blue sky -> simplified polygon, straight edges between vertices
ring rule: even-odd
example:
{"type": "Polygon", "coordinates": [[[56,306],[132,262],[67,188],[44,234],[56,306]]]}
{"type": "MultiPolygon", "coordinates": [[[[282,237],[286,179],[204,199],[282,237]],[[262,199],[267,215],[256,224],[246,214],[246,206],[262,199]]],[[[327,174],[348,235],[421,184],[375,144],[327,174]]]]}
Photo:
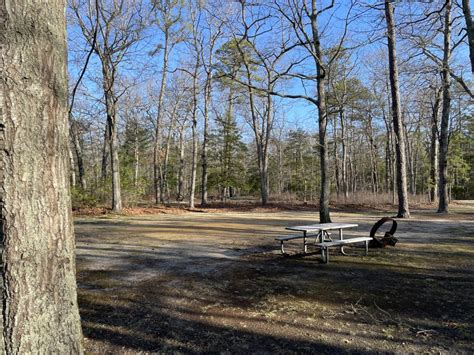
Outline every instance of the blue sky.
{"type": "MultiPolygon", "coordinates": [[[[351,53],[355,67],[354,71],[362,82],[368,80],[370,73],[370,62],[375,55],[385,50],[384,25],[383,12],[378,10],[368,10],[366,6],[360,6],[353,9],[352,16],[361,15],[350,24],[345,44],[350,47],[358,47],[351,53]],[[373,43],[362,46],[369,36],[378,38],[373,43]]],[[[154,56],[147,55],[162,42],[162,34],[153,24],[143,32],[143,40],[137,45],[133,47],[127,58],[120,68],[120,73],[136,83],[137,87],[141,85],[156,86],[160,79],[160,72],[162,57],[162,52],[154,56]]],[[[289,129],[303,128],[308,131],[317,131],[317,114],[314,106],[303,100],[282,99],[278,103],[278,118],[285,117],[286,121],[285,126],[289,129]]],[[[349,0],[344,0],[320,17],[319,22],[320,27],[323,31],[322,38],[323,46],[327,48],[338,43],[344,28],[344,20],[348,12],[349,0]]],[[[84,58],[88,48],[78,28],[71,22],[68,28],[71,82],[75,81],[79,69],[83,64],[84,58]]],[[[91,101],[101,97],[101,87],[94,82],[94,78],[100,77],[100,66],[97,58],[94,54],[82,84],[82,88],[87,88],[87,92],[92,95],[91,101]]],[[[190,56],[188,47],[183,43],[176,46],[170,56],[170,65],[172,69],[181,66],[190,56]]],[[[396,14],[402,14],[409,8],[415,6],[419,11],[423,8],[436,5],[405,2],[397,5],[396,14]]],[[[468,61],[467,46],[460,45],[453,56],[455,62],[468,61]]],[[[284,92],[293,94],[303,92],[304,88],[299,81],[293,80],[290,86],[280,90],[284,92]]],[[[309,61],[302,70],[307,71],[314,75],[314,65],[309,61]]],[[[270,35],[261,37],[262,47],[266,45],[265,41],[271,39],[270,35]]],[[[400,58],[404,56],[404,43],[400,41],[400,58]]],[[[308,95],[312,92],[316,96],[314,86],[308,86],[308,95]]],[[[264,25],[268,27],[274,25],[270,22],[264,25]]],[[[376,2],[367,2],[373,4],[376,2]]]]}

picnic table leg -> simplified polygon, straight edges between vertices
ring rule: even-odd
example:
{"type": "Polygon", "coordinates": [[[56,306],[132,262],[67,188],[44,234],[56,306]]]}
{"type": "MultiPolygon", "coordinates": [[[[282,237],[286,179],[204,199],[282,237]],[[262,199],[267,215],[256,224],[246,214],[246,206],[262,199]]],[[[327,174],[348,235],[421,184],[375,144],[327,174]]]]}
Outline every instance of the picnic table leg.
{"type": "MultiPolygon", "coordinates": [[[[339,237],[342,242],[343,239],[343,233],[342,229],[339,229],[339,237]]],[[[341,246],[340,249],[341,254],[345,256],[347,256],[347,255],[344,250],[344,246],[341,246]]]]}
{"type": "Polygon", "coordinates": [[[281,253],[284,254],[285,254],[284,247],[284,241],[283,240],[279,241],[281,242],[281,253]]]}
{"type": "Polygon", "coordinates": [[[322,247],[321,250],[323,263],[328,264],[329,262],[329,248],[322,247]]]}
{"type": "Polygon", "coordinates": [[[307,243],[306,241],[307,237],[307,233],[305,230],[303,233],[304,249],[304,253],[307,253],[307,243]]]}
{"type": "MultiPolygon", "coordinates": [[[[324,230],[319,230],[319,231],[317,235],[315,240],[315,244],[317,244],[319,239],[320,244],[324,242],[324,230]]],[[[325,260],[325,256],[324,249],[325,248],[321,247],[321,256],[323,261],[325,260]]]]}
{"type": "Polygon", "coordinates": [[[365,255],[368,255],[368,251],[369,241],[365,241],[365,255]]]}

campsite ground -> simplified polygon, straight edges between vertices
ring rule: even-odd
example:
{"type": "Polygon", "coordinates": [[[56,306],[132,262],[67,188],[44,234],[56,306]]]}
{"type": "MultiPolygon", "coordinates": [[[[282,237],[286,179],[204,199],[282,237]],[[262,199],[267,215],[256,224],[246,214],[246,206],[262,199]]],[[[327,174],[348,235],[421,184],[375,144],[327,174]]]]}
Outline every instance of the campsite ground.
{"type": "MultiPolygon", "coordinates": [[[[279,209],[203,210],[198,212],[155,210],[162,213],[121,216],[77,216],[76,222],[79,301],[87,352],[95,353],[202,352],[274,353],[413,352],[473,352],[474,334],[474,201],[452,204],[452,215],[442,216],[425,209],[414,211],[412,219],[399,221],[397,236],[400,240],[395,248],[371,249],[368,256],[363,256],[362,249],[349,247],[350,257],[332,251],[330,264],[324,265],[317,254],[298,258],[283,258],[274,237],[285,233],[284,226],[314,223],[318,214],[309,208],[292,211],[279,209]]],[[[358,209],[357,213],[333,212],[333,221],[358,223],[359,227],[347,232],[348,236],[366,236],[373,224],[388,212],[358,209]]],[[[289,252],[301,250],[301,240],[289,244],[289,252]]]]}

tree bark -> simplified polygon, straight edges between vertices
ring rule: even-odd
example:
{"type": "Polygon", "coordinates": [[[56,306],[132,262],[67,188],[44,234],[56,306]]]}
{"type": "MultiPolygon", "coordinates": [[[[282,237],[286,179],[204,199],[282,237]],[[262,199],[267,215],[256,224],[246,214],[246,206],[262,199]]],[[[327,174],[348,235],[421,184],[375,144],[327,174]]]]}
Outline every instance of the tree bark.
{"type": "Polygon", "coordinates": [[[200,63],[199,56],[197,56],[193,76],[193,100],[191,128],[192,128],[192,154],[191,177],[190,186],[189,207],[194,209],[195,205],[194,201],[196,184],[197,166],[198,148],[197,127],[197,121],[198,99],[198,71],[200,63]]]}
{"type": "Polygon", "coordinates": [[[465,19],[469,46],[469,52],[470,56],[471,68],[472,73],[474,73],[474,29],[472,20],[472,16],[470,6],[470,0],[462,0],[462,6],[465,19]]]}
{"type": "Polygon", "coordinates": [[[327,77],[326,76],[326,72],[322,65],[321,61],[323,57],[321,47],[319,32],[317,24],[317,15],[316,0],[312,0],[312,10],[310,18],[313,37],[313,43],[316,57],[315,60],[317,79],[318,105],[319,141],[320,163],[320,173],[321,177],[320,194],[320,223],[327,223],[331,222],[329,207],[330,193],[330,179],[328,162],[329,158],[328,153],[328,145],[326,132],[327,126],[326,88],[327,77]]]}
{"type": "Polygon", "coordinates": [[[403,124],[401,114],[401,109],[398,76],[398,68],[396,50],[396,46],[395,25],[393,15],[393,7],[390,0],[385,0],[385,14],[387,26],[388,53],[389,57],[389,74],[391,88],[393,127],[394,127],[395,137],[397,176],[398,204],[398,210],[397,217],[402,218],[410,218],[407,187],[405,144],[403,129],[403,124]]]}
{"type": "Polygon", "coordinates": [[[436,90],[435,100],[432,109],[431,132],[430,159],[430,183],[429,192],[430,202],[437,202],[438,186],[438,163],[439,141],[439,116],[442,98],[442,90],[436,90]]]}
{"type": "Polygon", "coordinates": [[[346,128],[344,110],[340,111],[341,133],[342,158],[342,186],[345,200],[346,198],[347,200],[348,196],[349,187],[348,184],[347,161],[346,134],[346,128]]]}
{"type": "Polygon", "coordinates": [[[0,201],[0,236],[2,251],[2,277],[1,284],[2,302],[0,322],[0,354],[56,353],[61,354],[82,353],[82,335],[77,300],[75,275],[74,236],[72,220],[69,178],[68,147],[69,141],[67,109],[68,103],[65,0],[50,0],[47,6],[41,0],[0,1],[0,156],[0,180],[1,184],[0,201]]]}
{"type": "Polygon", "coordinates": [[[157,205],[164,200],[163,193],[160,188],[160,175],[161,153],[161,125],[163,118],[163,102],[166,89],[166,84],[168,67],[169,47],[169,31],[167,27],[164,32],[164,49],[163,58],[162,75],[158,100],[156,123],[155,131],[154,144],[153,164],[154,180],[155,201],[157,205]]]}
{"type": "Polygon", "coordinates": [[[106,121],[105,127],[103,144],[102,149],[101,171],[101,178],[104,183],[107,178],[107,168],[109,156],[110,136],[110,132],[109,123],[110,122],[106,121]]]}
{"type": "MultiPolygon", "coordinates": [[[[207,73],[205,86],[204,91],[204,121],[202,151],[202,179],[201,183],[202,187],[201,194],[201,206],[206,206],[208,202],[208,158],[207,151],[208,147],[209,133],[208,123],[209,119],[209,107],[211,98],[212,84],[212,72],[208,71],[207,73]]],[[[210,59],[210,65],[212,68],[212,62],[210,59]]],[[[212,52],[210,56],[212,60],[212,52]]]]}
{"type": "Polygon", "coordinates": [[[112,179],[112,211],[116,213],[121,213],[122,207],[120,173],[120,162],[118,153],[119,147],[118,140],[117,113],[117,100],[114,91],[114,80],[115,76],[114,71],[114,67],[109,58],[105,56],[102,56],[103,85],[104,91],[108,131],[110,156],[112,179]]]}
{"type": "Polygon", "coordinates": [[[450,67],[449,63],[451,55],[450,40],[451,42],[451,0],[446,1],[444,20],[444,28],[443,33],[444,37],[443,54],[443,64],[441,73],[442,79],[443,101],[442,106],[441,127],[439,139],[439,196],[438,213],[447,213],[449,202],[447,187],[447,166],[448,144],[448,137],[449,121],[451,105],[450,82],[450,67]]]}
{"type": "Polygon", "coordinates": [[[182,201],[184,197],[183,191],[184,189],[184,163],[185,165],[184,158],[184,125],[179,128],[179,162],[178,175],[177,184],[178,182],[177,191],[177,199],[178,201],[182,201]]]}
{"type": "Polygon", "coordinates": [[[335,183],[337,196],[339,199],[339,195],[341,188],[341,181],[339,165],[340,165],[339,159],[338,148],[338,143],[337,145],[338,140],[337,129],[337,117],[335,114],[333,117],[333,152],[334,156],[335,178],[335,183]]]}

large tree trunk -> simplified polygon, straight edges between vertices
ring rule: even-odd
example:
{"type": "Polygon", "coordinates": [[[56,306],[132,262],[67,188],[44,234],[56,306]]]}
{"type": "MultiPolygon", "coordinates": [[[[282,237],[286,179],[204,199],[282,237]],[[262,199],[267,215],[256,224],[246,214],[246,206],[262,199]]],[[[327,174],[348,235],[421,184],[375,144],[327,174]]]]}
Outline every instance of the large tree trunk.
{"type": "Polygon", "coordinates": [[[161,149],[161,124],[164,116],[163,103],[166,87],[168,65],[169,49],[169,31],[167,28],[164,33],[164,51],[163,58],[162,75],[158,100],[154,142],[153,166],[155,201],[157,205],[165,199],[163,193],[160,188],[160,179],[161,149]]]}
{"type": "Polygon", "coordinates": [[[65,2],[60,0],[50,1],[46,7],[43,1],[0,1],[0,103],[0,181],[1,185],[0,202],[0,236],[2,252],[2,262],[0,336],[0,353],[7,354],[55,353],[60,354],[82,353],[82,338],[76,293],[74,239],[69,188],[67,93],[67,68],[65,2]]]}
{"type": "Polygon", "coordinates": [[[467,35],[468,37],[469,49],[472,73],[474,73],[474,29],[472,20],[472,16],[470,6],[470,0],[462,0],[462,6],[466,24],[467,35]]]}
{"type": "Polygon", "coordinates": [[[439,139],[439,198],[438,213],[447,213],[449,201],[447,187],[447,166],[448,144],[448,138],[449,120],[451,104],[449,63],[451,54],[450,42],[451,38],[451,0],[447,0],[445,8],[444,31],[443,65],[441,73],[442,79],[443,100],[442,107],[441,127],[439,139]]]}
{"type": "Polygon", "coordinates": [[[113,86],[114,84],[113,64],[109,62],[109,58],[106,57],[102,58],[103,78],[103,82],[107,120],[107,126],[109,130],[108,134],[112,177],[112,212],[121,213],[122,208],[121,189],[119,159],[119,153],[117,118],[116,114],[117,110],[116,105],[117,101],[115,95],[113,86]]]}
{"type": "Polygon", "coordinates": [[[402,218],[410,218],[407,188],[406,166],[405,143],[403,131],[403,126],[401,114],[401,109],[399,88],[398,79],[398,68],[396,50],[396,46],[395,25],[393,15],[393,7],[390,0],[385,0],[385,14],[387,26],[387,33],[389,57],[389,70],[390,76],[392,113],[396,144],[397,185],[398,197],[398,210],[397,217],[402,218]]]}
{"type": "Polygon", "coordinates": [[[331,222],[329,209],[330,191],[330,179],[328,162],[329,158],[328,153],[328,147],[326,131],[327,127],[326,87],[327,78],[325,69],[323,67],[321,61],[323,57],[321,47],[318,27],[317,24],[317,15],[316,0],[312,0],[312,12],[310,17],[314,48],[316,56],[315,60],[317,76],[318,107],[319,139],[320,165],[321,184],[320,189],[320,223],[327,223],[331,222]]]}
{"type": "Polygon", "coordinates": [[[435,100],[432,109],[431,132],[430,159],[430,180],[429,193],[430,201],[434,203],[437,199],[438,187],[438,162],[439,140],[439,116],[441,104],[442,96],[441,98],[442,90],[436,90],[435,100]]]}

